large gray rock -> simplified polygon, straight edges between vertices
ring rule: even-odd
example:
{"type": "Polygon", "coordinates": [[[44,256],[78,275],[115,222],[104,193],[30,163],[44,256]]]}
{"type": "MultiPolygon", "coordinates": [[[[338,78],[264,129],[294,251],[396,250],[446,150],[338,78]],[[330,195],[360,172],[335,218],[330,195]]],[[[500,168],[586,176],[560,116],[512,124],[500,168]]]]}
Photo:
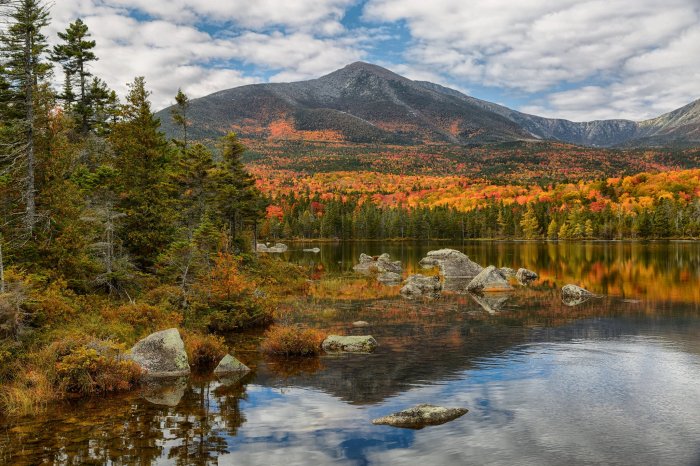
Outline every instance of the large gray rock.
{"type": "Polygon", "coordinates": [[[467,413],[469,409],[463,408],[448,408],[436,406],[428,404],[421,404],[411,408],[383,417],[373,420],[372,423],[376,425],[388,425],[396,427],[415,429],[421,429],[427,426],[443,424],[458,418],[467,413]]]}
{"type": "Polygon", "coordinates": [[[288,246],[282,243],[276,243],[273,247],[269,244],[257,243],[257,252],[266,253],[283,253],[288,250],[288,246]]]}
{"type": "Polygon", "coordinates": [[[173,328],[161,331],[152,334],[141,340],[134,345],[130,351],[129,358],[138,364],[148,377],[170,377],[186,375],[190,373],[187,354],[185,350],[184,344],[177,329],[173,328]]]}
{"type": "Polygon", "coordinates": [[[441,249],[428,252],[426,257],[420,261],[421,267],[428,269],[428,268],[439,267],[441,275],[445,277],[453,277],[472,278],[481,272],[482,267],[469,259],[464,253],[451,249],[441,249]]]}
{"type": "Polygon", "coordinates": [[[597,297],[595,294],[585,289],[575,285],[571,284],[566,284],[562,289],[562,301],[565,305],[570,306],[575,306],[583,303],[587,301],[592,298],[597,297]]]}
{"type": "Polygon", "coordinates": [[[516,277],[516,271],[511,268],[507,267],[502,267],[498,269],[498,271],[504,279],[508,280],[508,279],[516,277]]]}
{"type": "Polygon", "coordinates": [[[378,281],[386,285],[397,285],[401,283],[402,279],[401,275],[397,273],[391,272],[380,273],[377,277],[378,281]]]}
{"type": "Polygon", "coordinates": [[[426,276],[419,274],[415,274],[408,277],[405,281],[403,286],[400,291],[401,295],[407,298],[428,297],[438,297],[443,287],[438,276],[426,276]]]}
{"type": "Polygon", "coordinates": [[[494,266],[489,266],[484,269],[471,281],[467,287],[468,291],[473,293],[496,292],[509,291],[513,289],[511,285],[508,283],[494,266]]]}
{"type": "Polygon", "coordinates": [[[323,350],[327,352],[352,352],[369,353],[374,351],[378,345],[375,339],[371,335],[359,336],[348,336],[330,335],[323,341],[322,346],[323,350]]]}
{"type": "Polygon", "coordinates": [[[401,261],[392,261],[390,255],[385,253],[376,258],[362,253],[360,256],[359,263],[353,267],[353,270],[360,273],[369,274],[373,273],[380,274],[386,274],[391,273],[400,275],[402,271],[401,261]]]}
{"type": "Polygon", "coordinates": [[[241,372],[245,373],[250,371],[250,369],[230,354],[226,354],[222,359],[214,370],[214,374],[220,375],[223,374],[227,374],[241,372]]]}
{"type": "Polygon", "coordinates": [[[538,279],[538,274],[530,270],[523,268],[519,268],[515,275],[516,278],[520,284],[524,285],[528,285],[538,279]]]}

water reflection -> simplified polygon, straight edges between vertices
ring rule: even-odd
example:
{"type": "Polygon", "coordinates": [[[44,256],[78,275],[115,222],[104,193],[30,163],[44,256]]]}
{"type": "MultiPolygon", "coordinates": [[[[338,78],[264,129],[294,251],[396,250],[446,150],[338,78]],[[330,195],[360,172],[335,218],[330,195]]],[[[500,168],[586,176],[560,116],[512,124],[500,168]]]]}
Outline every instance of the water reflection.
{"type": "MultiPolygon", "coordinates": [[[[299,306],[305,312],[291,316],[307,325],[342,334],[373,334],[381,345],[374,354],[336,355],[293,361],[266,358],[255,351],[256,338],[231,340],[253,371],[241,378],[221,379],[194,376],[164,385],[146,385],[141,391],[114,397],[79,401],[53,407],[44,417],[5,420],[0,432],[0,461],[9,464],[306,464],[523,464],[527,465],[590,464],[699,464],[700,456],[700,299],[694,299],[698,286],[697,245],[568,245],[523,243],[518,245],[490,244],[466,254],[497,265],[522,265],[537,271],[543,279],[535,287],[517,288],[512,293],[479,297],[449,292],[436,301],[407,301],[389,294],[372,299],[329,300],[300,296],[299,306]],[[417,432],[372,425],[370,420],[423,402],[469,408],[470,413],[450,423],[417,432]],[[559,285],[569,280],[603,295],[605,290],[622,290],[569,308],[561,300],[559,285]],[[365,329],[352,326],[358,319],[370,323],[365,329]]],[[[321,278],[330,265],[315,264],[321,278]]],[[[322,246],[321,258],[327,261],[328,246],[322,246]]],[[[374,245],[378,250],[406,246],[374,245]]],[[[425,252],[412,250],[417,262],[425,252]]],[[[394,257],[406,257],[389,249],[394,257]]]]}

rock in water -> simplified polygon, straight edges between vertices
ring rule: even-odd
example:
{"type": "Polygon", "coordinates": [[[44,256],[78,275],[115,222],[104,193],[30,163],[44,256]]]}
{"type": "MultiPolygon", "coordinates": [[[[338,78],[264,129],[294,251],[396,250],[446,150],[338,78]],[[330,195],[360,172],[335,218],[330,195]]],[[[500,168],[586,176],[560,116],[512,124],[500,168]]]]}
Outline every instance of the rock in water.
{"type": "Polygon", "coordinates": [[[259,243],[257,246],[257,252],[266,253],[283,253],[288,250],[288,246],[282,243],[277,243],[273,246],[269,246],[269,244],[265,244],[259,243]]]}
{"type": "Polygon", "coordinates": [[[498,271],[504,279],[508,280],[510,278],[516,277],[516,271],[511,268],[507,267],[502,267],[498,269],[498,271]]]}
{"type": "Polygon", "coordinates": [[[538,274],[530,270],[523,268],[519,268],[515,275],[515,276],[519,283],[523,285],[528,285],[534,281],[538,279],[538,274]]]}
{"type": "Polygon", "coordinates": [[[508,283],[494,266],[489,266],[484,269],[471,281],[467,287],[468,291],[475,293],[509,291],[513,289],[511,285],[508,283]]]}
{"type": "Polygon", "coordinates": [[[248,372],[251,370],[249,368],[234,357],[227,353],[222,359],[214,370],[214,374],[226,374],[240,372],[248,372]]]}
{"type": "Polygon", "coordinates": [[[372,273],[385,274],[396,274],[400,275],[402,271],[401,261],[391,261],[390,255],[385,253],[376,258],[362,253],[360,256],[359,263],[353,267],[353,270],[360,273],[368,274],[372,273]]]}
{"type": "Polygon", "coordinates": [[[562,289],[562,301],[565,305],[570,306],[575,306],[583,303],[594,297],[598,296],[585,289],[575,285],[571,284],[566,284],[562,289]]]}
{"type": "Polygon", "coordinates": [[[392,272],[385,272],[379,274],[377,278],[378,281],[386,285],[397,285],[401,283],[402,278],[400,274],[392,272]]]}
{"type": "Polygon", "coordinates": [[[482,267],[469,259],[466,255],[456,250],[450,249],[442,249],[428,252],[426,257],[420,261],[421,268],[428,268],[439,267],[441,275],[445,277],[464,278],[473,278],[481,272],[482,267]]]}
{"type": "Polygon", "coordinates": [[[140,366],[147,377],[169,377],[186,375],[190,373],[187,354],[185,350],[184,344],[177,329],[173,328],[161,331],[154,333],[139,341],[132,347],[129,357],[140,366]]]}
{"type": "Polygon", "coordinates": [[[352,325],[355,327],[368,327],[370,324],[368,322],[364,321],[357,321],[352,323],[352,325]]]}
{"type": "Polygon", "coordinates": [[[400,291],[401,295],[407,298],[424,297],[438,297],[442,289],[442,285],[438,276],[426,276],[419,274],[409,276],[406,280],[405,284],[400,291]]]}
{"type": "Polygon", "coordinates": [[[469,294],[475,302],[481,306],[484,310],[490,314],[495,314],[499,311],[503,309],[505,305],[510,298],[509,294],[500,293],[495,295],[494,294],[486,295],[481,295],[471,293],[469,294]]]}
{"type": "Polygon", "coordinates": [[[372,423],[376,425],[388,425],[396,427],[416,429],[421,429],[427,426],[443,424],[458,418],[469,412],[467,408],[448,408],[436,406],[428,404],[421,404],[414,407],[383,417],[373,420],[372,423]]]}
{"type": "Polygon", "coordinates": [[[316,247],[315,248],[303,249],[303,252],[307,252],[318,253],[321,251],[320,248],[316,247]]]}
{"type": "Polygon", "coordinates": [[[330,335],[323,341],[322,346],[323,350],[327,352],[352,352],[369,353],[374,351],[378,345],[375,339],[371,335],[359,336],[346,336],[330,335]]]}

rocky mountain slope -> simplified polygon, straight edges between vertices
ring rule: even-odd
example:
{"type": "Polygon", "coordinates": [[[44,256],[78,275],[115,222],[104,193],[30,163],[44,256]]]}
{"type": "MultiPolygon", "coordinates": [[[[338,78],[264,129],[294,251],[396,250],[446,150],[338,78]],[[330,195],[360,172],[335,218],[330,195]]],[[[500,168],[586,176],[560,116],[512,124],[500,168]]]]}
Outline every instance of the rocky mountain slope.
{"type": "MultiPolygon", "coordinates": [[[[379,66],[357,62],[320,78],[303,82],[248,85],[218,92],[192,101],[189,116],[191,124],[190,134],[199,139],[214,138],[233,130],[244,137],[271,140],[335,141],[354,143],[402,144],[413,145],[439,143],[474,145],[514,141],[550,140],[588,146],[614,147],[679,146],[700,146],[700,100],[655,119],[639,122],[624,120],[607,120],[583,122],[544,118],[519,112],[499,105],[468,96],[460,92],[433,83],[410,80],[379,66]]],[[[164,131],[170,135],[177,134],[170,117],[170,108],[160,111],[164,131]]]]}

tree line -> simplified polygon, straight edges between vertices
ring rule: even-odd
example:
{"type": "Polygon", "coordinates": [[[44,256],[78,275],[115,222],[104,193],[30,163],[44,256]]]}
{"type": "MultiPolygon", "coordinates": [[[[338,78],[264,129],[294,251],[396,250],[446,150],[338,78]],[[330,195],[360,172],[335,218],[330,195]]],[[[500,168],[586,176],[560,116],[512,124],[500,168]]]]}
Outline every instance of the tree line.
{"type": "Polygon", "coordinates": [[[440,239],[460,240],[471,239],[549,239],[556,240],[595,239],[631,239],[696,238],[700,236],[700,203],[697,199],[690,203],[676,199],[664,198],[655,200],[651,206],[630,211],[608,205],[601,209],[593,209],[577,204],[569,206],[565,204],[552,202],[506,203],[494,200],[466,212],[453,207],[418,207],[384,206],[352,196],[324,201],[319,194],[289,193],[268,201],[283,208],[271,212],[261,226],[261,236],[274,240],[283,239],[440,239]]]}

